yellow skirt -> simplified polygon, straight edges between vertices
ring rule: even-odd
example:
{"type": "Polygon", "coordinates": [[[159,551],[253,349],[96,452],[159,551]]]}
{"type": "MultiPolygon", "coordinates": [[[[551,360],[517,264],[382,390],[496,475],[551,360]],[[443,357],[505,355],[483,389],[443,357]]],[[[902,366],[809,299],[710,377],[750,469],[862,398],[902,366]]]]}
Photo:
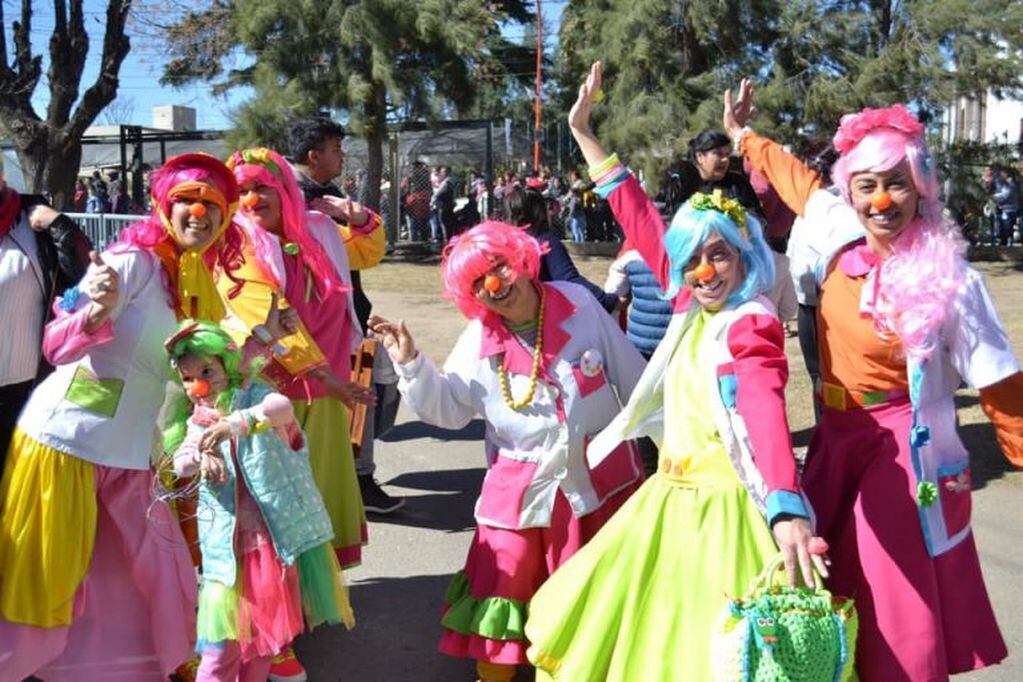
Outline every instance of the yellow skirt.
{"type": "Polygon", "coordinates": [[[46,628],[70,626],[75,594],[90,565],[97,522],[97,502],[93,464],[43,445],[16,429],[12,438],[0,487],[0,617],[10,622],[46,628]]]}
{"type": "Polygon", "coordinates": [[[311,405],[302,400],[292,400],[296,418],[303,430],[307,443],[312,473],[332,523],[335,538],[331,541],[343,569],[347,569],[361,564],[361,548],[367,541],[366,517],[356,474],[351,444],[349,414],[345,406],[335,397],[313,398],[311,405]]]}

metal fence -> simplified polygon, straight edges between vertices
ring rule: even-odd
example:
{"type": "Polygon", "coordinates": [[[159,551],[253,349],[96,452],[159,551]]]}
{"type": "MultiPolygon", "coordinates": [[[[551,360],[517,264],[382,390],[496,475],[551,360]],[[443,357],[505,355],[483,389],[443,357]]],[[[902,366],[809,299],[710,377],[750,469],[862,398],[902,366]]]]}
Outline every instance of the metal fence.
{"type": "Polygon", "coordinates": [[[76,221],[83,231],[89,238],[97,250],[103,250],[116,240],[122,229],[131,223],[146,218],[147,215],[119,214],[66,213],[69,217],[76,221]]]}

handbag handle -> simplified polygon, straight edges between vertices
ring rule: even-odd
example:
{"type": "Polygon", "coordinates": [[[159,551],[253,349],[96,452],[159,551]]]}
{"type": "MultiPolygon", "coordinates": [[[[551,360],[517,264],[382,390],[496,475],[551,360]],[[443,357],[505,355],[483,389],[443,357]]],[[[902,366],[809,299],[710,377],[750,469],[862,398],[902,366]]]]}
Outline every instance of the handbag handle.
{"type": "MultiPolygon", "coordinates": [[[[780,570],[784,570],[784,555],[779,552],[766,565],[754,583],[754,590],[766,589],[772,583],[776,573],[780,570]]],[[[813,591],[817,593],[825,593],[826,591],[824,586],[823,579],[815,565],[813,571],[815,587],[813,591]]]]}

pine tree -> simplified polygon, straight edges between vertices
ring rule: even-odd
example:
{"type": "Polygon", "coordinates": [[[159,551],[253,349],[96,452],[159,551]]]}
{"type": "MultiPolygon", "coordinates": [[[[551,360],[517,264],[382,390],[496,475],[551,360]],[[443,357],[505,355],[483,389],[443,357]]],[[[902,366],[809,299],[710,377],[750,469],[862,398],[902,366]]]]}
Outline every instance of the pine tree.
{"type": "Polygon", "coordinates": [[[842,113],[905,101],[925,120],[934,122],[939,112],[959,94],[984,93],[989,87],[1010,95],[1023,89],[1023,5],[1019,0],[750,0],[572,0],[563,13],[558,68],[561,91],[555,99],[563,114],[574,99],[578,85],[593,59],[604,60],[608,106],[596,112],[602,138],[653,174],[654,185],[670,157],[680,155],[688,138],[702,128],[719,126],[723,89],[735,86],[743,75],[753,77],[759,84],[757,128],[794,144],[805,138],[830,138],[842,113]]]}
{"type": "Polygon", "coordinates": [[[217,82],[220,89],[246,83],[254,88],[256,96],[237,111],[234,144],[279,144],[289,119],[325,110],[342,113],[354,131],[368,142],[368,204],[378,206],[387,124],[405,120],[432,120],[470,109],[477,95],[477,78],[500,70],[500,62],[492,50],[501,44],[499,28],[500,22],[529,19],[524,1],[504,2],[500,8],[472,0],[217,0],[208,13],[196,13],[186,17],[172,37],[171,47],[177,58],[165,72],[166,83],[181,83],[198,78],[217,82]],[[234,48],[240,48],[253,59],[249,68],[225,73],[224,62],[234,48]],[[214,15],[230,17],[226,22],[209,21],[214,15]]]}

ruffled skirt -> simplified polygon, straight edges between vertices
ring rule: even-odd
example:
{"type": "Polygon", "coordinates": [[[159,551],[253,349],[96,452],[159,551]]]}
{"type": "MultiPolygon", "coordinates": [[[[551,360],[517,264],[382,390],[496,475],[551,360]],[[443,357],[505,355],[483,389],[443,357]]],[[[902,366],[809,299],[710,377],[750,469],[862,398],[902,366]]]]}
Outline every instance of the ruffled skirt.
{"type": "Polygon", "coordinates": [[[532,599],[525,631],[530,642],[529,661],[554,679],[576,681],[647,682],[712,679],[710,633],[728,599],[743,595],[777,550],[765,520],[738,480],[715,487],[694,487],[681,484],[659,473],[645,483],[595,537],[549,579],[532,599]]]}
{"type": "Polygon", "coordinates": [[[48,447],[16,429],[10,448],[0,489],[0,680],[20,680],[34,673],[50,682],[122,679],[162,680],[191,655],[195,631],[196,580],[187,548],[171,509],[153,498],[151,471],[112,468],[93,464],[48,447]]]}

